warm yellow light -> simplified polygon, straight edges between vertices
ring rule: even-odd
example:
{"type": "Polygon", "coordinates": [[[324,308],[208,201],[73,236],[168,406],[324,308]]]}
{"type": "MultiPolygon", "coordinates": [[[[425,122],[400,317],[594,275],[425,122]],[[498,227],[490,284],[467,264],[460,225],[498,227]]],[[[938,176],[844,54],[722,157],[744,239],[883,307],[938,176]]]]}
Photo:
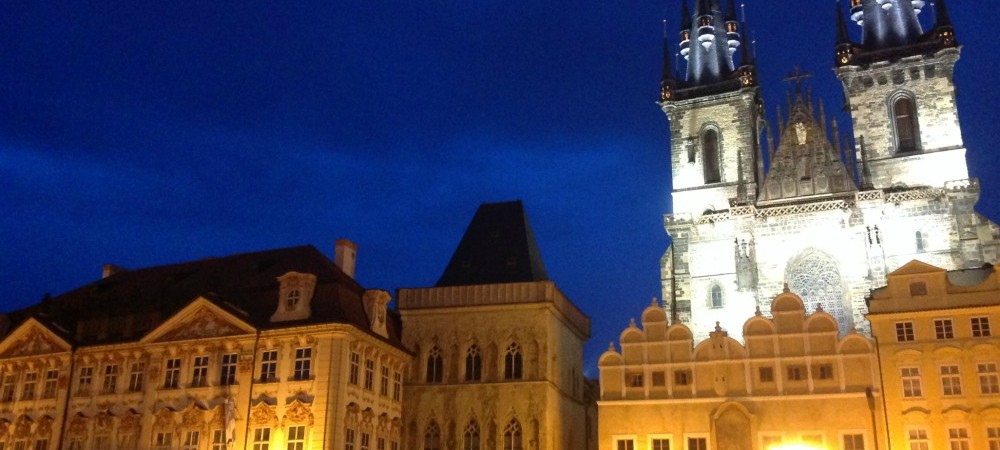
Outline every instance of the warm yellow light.
{"type": "Polygon", "coordinates": [[[781,444],[774,446],[769,447],[769,448],[765,450],[826,450],[822,447],[806,444],[796,443],[791,444],[781,444]]]}

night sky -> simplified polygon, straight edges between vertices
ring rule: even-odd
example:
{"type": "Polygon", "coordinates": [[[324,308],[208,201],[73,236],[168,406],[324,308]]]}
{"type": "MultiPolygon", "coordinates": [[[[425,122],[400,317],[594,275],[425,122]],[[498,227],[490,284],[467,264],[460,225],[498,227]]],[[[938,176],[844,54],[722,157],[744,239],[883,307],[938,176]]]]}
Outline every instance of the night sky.
{"type": "MultiPolygon", "coordinates": [[[[0,310],[12,310],[98,279],[104,262],[133,268],[309,243],[332,257],[334,240],[345,236],[359,243],[358,280],[368,288],[428,287],[438,279],[479,203],[523,199],[550,276],[593,320],[593,335],[587,349],[588,376],[596,376],[596,358],[660,291],[658,263],[668,244],[661,218],[670,208],[668,123],[657,105],[663,18],[676,45],[679,1],[585,0],[571,3],[549,0],[391,2],[367,1],[239,1],[103,2],[99,1],[3,2],[0,14],[0,310]]],[[[784,76],[797,64],[817,74],[811,84],[831,115],[842,107],[840,87],[832,72],[835,26],[832,1],[782,2],[752,0],[745,9],[755,40],[768,113],[785,101],[784,76]]],[[[992,2],[948,1],[963,51],[957,70],[960,111],[972,175],[982,178],[984,195],[979,210],[1000,220],[1000,177],[991,135],[996,129],[997,30],[1000,8],[992,2]]]]}

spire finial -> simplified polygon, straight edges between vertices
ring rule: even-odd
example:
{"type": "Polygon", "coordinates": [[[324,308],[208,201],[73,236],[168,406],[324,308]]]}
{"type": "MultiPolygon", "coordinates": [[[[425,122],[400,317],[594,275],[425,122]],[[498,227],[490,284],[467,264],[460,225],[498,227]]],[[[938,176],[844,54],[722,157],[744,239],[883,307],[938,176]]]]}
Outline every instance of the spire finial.
{"type": "Polygon", "coordinates": [[[950,26],[952,25],[950,17],[945,0],[936,0],[935,8],[935,12],[936,18],[935,25],[939,27],[942,26],[950,26]]]}
{"type": "Polygon", "coordinates": [[[848,29],[842,9],[840,0],[836,0],[837,33],[837,38],[836,43],[838,46],[850,43],[850,39],[848,29]]]}
{"type": "MultiPolygon", "coordinates": [[[[802,99],[803,93],[802,87],[804,82],[813,76],[812,72],[802,71],[799,65],[795,65],[793,71],[784,79],[787,83],[795,85],[797,95],[800,100],[802,99]]],[[[791,111],[791,105],[789,107],[791,111]]]]}

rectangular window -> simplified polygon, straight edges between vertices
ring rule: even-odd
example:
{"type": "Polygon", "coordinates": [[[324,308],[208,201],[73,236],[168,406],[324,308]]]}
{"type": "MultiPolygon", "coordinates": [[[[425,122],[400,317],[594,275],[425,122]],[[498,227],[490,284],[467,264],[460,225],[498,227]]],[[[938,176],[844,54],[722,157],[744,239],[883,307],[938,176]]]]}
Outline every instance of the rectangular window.
{"type": "Polygon", "coordinates": [[[371,434],[362,432],[361,435],[360,446],[360,450],[370,450],[370,435],[371,434]]]}
{"type": "Polygon", "coordinates": [[[14,444],[13,449],[16,450],[28,450],[27,448],[28,442],[23,440],[18,440],[20,441],[15,441],[14,444]]]}
{"type": "Polygon", "coordinates": [[[15,386],[16,380],[15,375],[11,374],[7,374],[7,375],[3,377],[3,385],[1,390],[0,388],[0,402],[12,402],[14,399],[15,386]]]}
{"type": "Polygon", "coordinates": [[[674,384],[680,386],[687,386],[690,382],[690,371],[686,370],[678,370],[674,372],[674,384]]]}
{"type": "Polygon", "coordinates": [[[34,450],[48,450],[49,446],[48,443],[48,439],[39,439],[35,441],[35,443],[34,450]]]}
{"type": "Polygon", "coordinates": [[[390,375],[390,371],[388,367],[383,366],[381,369],[380,387],[379,392],[381,396],[388,396],[389,392],[390,375]]]}
{"type": "Polygon", "coordinates": [[[195,387],[207,386],[207,380],[209,360],[209,356],[196,356],[193,361],[192,380],[191,385],[195,387]]]}
{"type": "Polygon", "coordinates": [[[224,429],[217,429],[213,431],[213,436],[211,450],[227,450],[225,435],[224,429]]]}
{"type": "Polygon", "coordinates": [[[962,394],[961,382],[959,368],[957,365],[948,365],[946,366],[941,366],[940,370],[942,389],[942,394],[944,395],[953,396],[962,394]]]}
{"type": "MultiPolygon", "coordinates": [[[[988,427],[987,430],[987,439],[989,450],[1000,450],[1000,427],[988,427]]],[[[918,450],[928,450],[927,448],[917,449],[918,450]]]]}
{"type": "Polygon", "coordinates": [[[635,445],[634,440],[630,439],[620,439],[616,441],[616,450],[635,450],[635,445]]]}
{"type": "Polygon", "coordinates": [[[366,359],[365,364],[365,372],[364,389],[369,390],[374,390],[374,379],[375,361],[370,359],[366,359]]]}
{"type": "Polygon", "coordinates": [[[1000,374],[996,363],[981,363],[977,365],[977,369],[981,394],[1000,394],[1000,374]]]}
{"type": "MultiPolygon", "coordinates": [[[[665,373],[661,371],[657,371],[652,373],[652,386],[660,387],[665,386],[665,373]]],[[[574,389],[576,386],[575,379],[574,381],[574,389]]]]}
{"type": "Polygon", "coordinates": [[[833,368],[832,364],[821,364],[816,367],[816,371],[813,376],[822,380],[829,380],[834,378],[833,372],[833,368]]]}
{"type": "Polygon", "coordinates": [[[976,317],[971,319],[972,337],[990,337],[991,335],[990,325],[988,317],[976,317]]]}
{"type": "Polygon", "coordinates": [[[141,362],[134,362],[131,366],[129,381],[129,392],[139,392],[143,391],[144,379],[145,364],[141,362]]]}
{"type": "Polygon", "coordinates": [[[220,378],[220,385],[226,386],[236,384],[237,360],[238,354],[232,353],[234,354],[226,354],[222,356],[220,378]]]}
{"type": "Polygon", "coordinates": [[[970,441],[967,429],[963,428],[948,428],[949,440],[949,446],[950,450],[970,450],[970,441]]]}
{"type": "Polygon", "coordinates": [[[48,370],[46,372],[46,376],[43,387],[42,399],[52,399],[56,397],[57,391],[58,382],[58,378],[59,370],[48,370]]]}
{"type": "Polygon", "coordinates": [[[920,374],[919,368],[913,367],[901,368],[901,378],[903,390],[903,397],[908,398],[915,398],[922,397],[922,380],[920,374]]]}
{"type": "Polygon", "coordinates": [[[843,437],[843,450],[864,450],[864,434],[844,434],[843,437]]]}
{"type": "Polygon", "coordinates": [[[304,450],[305,446],[305,426],[293,426],[289,428],[287,442],[287,450],[304,450]]]}
{"type": "Polygon", "coordinates": [[[909,430],[908,435],[909,450],[930,450],[930,442],[926,430],[920,429],[909,430]]]}
{"type": "Polygon", "coordinates": [[[380,437],[376,439],[376,450],[386,450],[385,442],[386,444],[386,442],[384,438],[380,437]]]}
{"type": "Polygon", "coordinates": [[[626,382],[629,387],[643,387],[643,373],[627,373],[626,376],[626,382]]]}
{"type": "Polygon", "coordinates": [[[94,437],[94,445],[90,448],[97,449],[112,449],[111,440],[111,436],[107,434],[99,434],[94,437]]]}
{"type": "Polygon", "coordinates": [[[896,332],[896,336],[897,342],[910,342],[915,340],[913,322],[898,322],[895,324],[896,332]]]}
{"type": "Polygon", "coordinates": [[[360,354],[352,351],[350,358],[350,365],[349,380],[350,384],[355,385],[359,385],[360,359],[360,354]]]}
{"type": "Polygon", "coordinates": [[[803,368],[800,366],[789,366],[787,369],[787,380],[792,381],[798,381],[804,379],[803,368]]]}
{"type": "Polygon", "coordinates": [[[390,450],[400,450],[400,443],[395,441],[392,441],[390,444],[390,450]]]}
{"type": "Polygon", "coordinates": [[[261,363],[261,371],[260,380],[265,383],[277,381],[276,372],[278,356],[278,350],[270,350],[262,352],[261,363]]]}
{"type": "Polygon", "coordinates": [[[311,376],[311,348],[297,348],[295,351],[295,356],[293,378],[295,380],[308,380],[311,376]]]}
{"type": "Polygon", "coordinates": [[[189,431],[185,434],[185,438],[182,445],[181,450],[199,450],[199,431],[189,431]]]}
{"type": "Polygon", "coordinates": [[[759,367],[759,376],[760,382],[765,383],[770,383],[774,381],[774,372],[772,367],[759,367]]]}
{"type": "Polygon", "coordinates": [[[79,393],[86,393],[90,391],[92,385],[93,371],[93,367],[84,367],[80,369],[77,388],[79,393]]]}
{"type": "Polygon", "coordinates": [[[398,371],[394,371],[393,376],[393,394],[392,396],[394,401],[401,401],[401,388],[402,384],[401,382],[402,378],[402,374],[398,371]]]}
{"type": "Polygon", "coordinates": [[[651,446],[651,450],[670,450],[670,440],[665,438],[654,438],[650,440],[651,446]]]}
{"type": "Polygon", "coordinates": [[[355,446],[355,430],[348,428],[345,434],[345,450],[354,450],[355,446]]]}
{"type": "Polygon", "coordinates": [[[22,387],[22,391],[21,400],[33,400],[35,397],[38,378],[38,372],[29,372],[24,375],[24,379],[22,387]]]}
{"type": "Polygon", "coordinates": [[[707,438],[701,437],[689,437],[687,440],[687,450],[707,450],[707,438]]]}
{"type": "Polygon", "coordinates": [[[263,428],[255,428],[253,436],[253,450],[269,450],[270,438],[270,428],[265,427],[263,428]]]}
{"type": "Polygon", "coordinates": [[[951,319],[938,319],[934,320],[935,332],[936,339],[941,340],[954,338],[953,328],[953,324],[951,319]]]}
{"type": "Polygon", "coordinates": [[[172,445],[172,433],[167,433],[159,432],[155,434],[154,443],[154,450],[170,450],[172,445]]]}
{"type": "Polygon", "coordinates": [[[179,358],[167,359],[165,366],[167,368],[165,369],[164,388],[173,389],[179,387],[180,371],[180,365],[181,361],[179,358]]]}
{"type": "Polygon", "coordinates": [[[115,393],[117,386],[118,364],[110,364],[105,366],[104,376],[102,389],[102,393],[107,394],[115,393]]]}

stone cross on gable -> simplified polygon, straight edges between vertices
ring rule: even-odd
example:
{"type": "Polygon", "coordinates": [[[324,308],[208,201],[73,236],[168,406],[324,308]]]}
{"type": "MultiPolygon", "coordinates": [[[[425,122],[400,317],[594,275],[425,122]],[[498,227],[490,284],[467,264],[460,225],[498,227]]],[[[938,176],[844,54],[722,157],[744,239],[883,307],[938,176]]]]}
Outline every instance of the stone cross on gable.
{"type": "Polygon", "coordinates": [[[801,95],[802,91],[802,84],[808,79],[813,77],[813,73],[806,71],[801,70],[800,66],[796,65],[793,71],[783,80],[790,84],[794,84],[796,87],[796,92],[801,95]]]}

